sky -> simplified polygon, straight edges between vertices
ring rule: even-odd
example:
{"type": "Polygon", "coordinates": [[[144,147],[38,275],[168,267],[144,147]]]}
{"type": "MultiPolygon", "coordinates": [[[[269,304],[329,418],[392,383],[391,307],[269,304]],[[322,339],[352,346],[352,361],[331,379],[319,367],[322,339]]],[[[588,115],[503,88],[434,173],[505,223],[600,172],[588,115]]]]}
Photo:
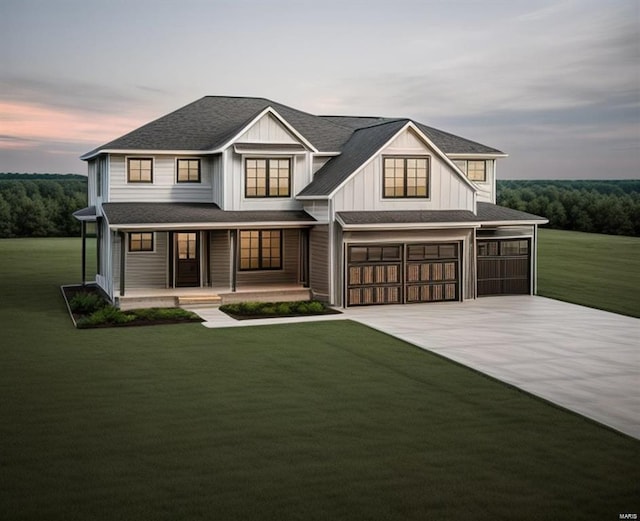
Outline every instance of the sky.
{"type": "Polygon", "coordinates": [[[505,151],[510,156],[498,162],[498,177],[505,179],[640,179],[640,0],[262,0],[0,0],[0,172],[86,173],[86,165],[79,155],[206,95],[261,96],[313,114],[406,117],[505,151]]]}

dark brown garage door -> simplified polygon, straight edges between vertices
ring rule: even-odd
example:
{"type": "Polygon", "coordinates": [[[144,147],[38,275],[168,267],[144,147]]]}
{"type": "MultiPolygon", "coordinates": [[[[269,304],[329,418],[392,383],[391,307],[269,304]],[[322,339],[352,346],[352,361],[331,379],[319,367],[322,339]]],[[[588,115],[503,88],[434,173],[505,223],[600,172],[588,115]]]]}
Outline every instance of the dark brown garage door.
{"type": "Polygon", "coordinates": [[[425,243],[420,244],[367,245],[348,246],[347,291],[347,306],[379,304],[391,304],[459,300],[459,243],[445,243],[439,244],[425,243]]]}
{"type": "Polygon", "coordinates": [[[514,294],[530,294],[530,241],[526,239],[504,239],[502,240],[478,240],[478,296],[514,294]]]}

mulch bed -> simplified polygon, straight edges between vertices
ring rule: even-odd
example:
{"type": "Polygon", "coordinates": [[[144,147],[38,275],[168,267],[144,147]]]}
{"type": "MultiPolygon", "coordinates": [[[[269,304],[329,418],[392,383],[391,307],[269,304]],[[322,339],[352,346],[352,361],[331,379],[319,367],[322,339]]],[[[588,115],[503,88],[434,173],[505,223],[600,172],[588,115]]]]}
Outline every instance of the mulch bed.
{"type": "Polygon", "coordinates": [[[281,318],[303,317],[308,316],[333,315],[338,314],[342,314],[342,312],[338,310],[332,309],[326,309],[322,312],[307,313],[303,313],[279,314],[268,314],[248,315],[244,315],[234,314],[226,311],[222,311],[229,316],[237,320],[253,320],[258,319],[281,318]]]}

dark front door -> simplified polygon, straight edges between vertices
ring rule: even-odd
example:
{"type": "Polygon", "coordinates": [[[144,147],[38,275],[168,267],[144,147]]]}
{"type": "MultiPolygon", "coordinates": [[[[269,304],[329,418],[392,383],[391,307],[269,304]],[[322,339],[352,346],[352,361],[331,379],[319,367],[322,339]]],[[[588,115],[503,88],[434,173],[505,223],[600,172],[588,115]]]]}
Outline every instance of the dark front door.
{"type": "Polygon", "coordinates": [[[199,236],[197,232],[180,232],[174,234],[175,238],[175,285],[178,287],[188,287],[199,286],[200,282],[199,245],[199,236]]]}

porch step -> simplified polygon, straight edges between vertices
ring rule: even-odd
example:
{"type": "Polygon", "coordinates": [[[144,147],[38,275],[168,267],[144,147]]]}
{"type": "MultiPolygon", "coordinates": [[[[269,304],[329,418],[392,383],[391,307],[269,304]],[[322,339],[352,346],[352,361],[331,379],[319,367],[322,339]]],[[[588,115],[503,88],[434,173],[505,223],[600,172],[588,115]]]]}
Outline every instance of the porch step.
{"type": "Polygon", "coordinates": [[[194,307],[207,307],[220,305],[222,302],[222,298],[217,295],[211,295],[209,296],[181,296],[177,297],[177,305],[180,307],[188,306],[193,308],[194,307]]]}

